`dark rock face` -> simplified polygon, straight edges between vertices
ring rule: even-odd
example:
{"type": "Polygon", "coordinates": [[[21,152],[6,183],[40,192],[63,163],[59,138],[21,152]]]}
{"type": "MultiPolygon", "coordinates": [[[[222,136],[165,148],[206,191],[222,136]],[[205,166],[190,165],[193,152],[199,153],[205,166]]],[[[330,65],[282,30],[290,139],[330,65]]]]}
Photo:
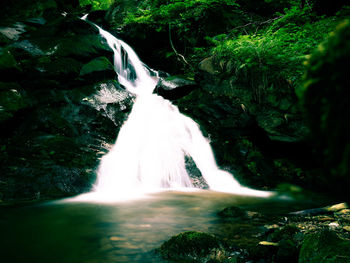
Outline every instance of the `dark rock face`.
{"type": "Polygon", "coordinates": [[[266,89],[253,88],[239,85],[236,81],[235,73],[233,71],[232,62],[223,61],[219,61],[214,57],[210,57],[201,62],[199,66],[200,73],[198,79],[202,88],[215,96],[221,94],[236,102],[236,105],[240,107],[243,111],[248,113],[272,141],[295,142],[302,141],[305,137],[307,130],[300,116],[300,111],[297,104],[297,98],[292,88],[286,83],[278,87],[274,87],[266,89]]]}
{"type": "Polygon", "coordinates": [[[0,181],[0,200],[23,199],[54,198],[86,192],[90,189],[96,177],[95,170],[101,157],[115,140],[118,130],[127,116],[133,102],[133,96],[118,85],[112,63],[113,53],[94,26],[79,19],[77,15],[61,15],[54,5],[40,11],[37,17],[26,17],[21,21],[7,19],[7,24],[0,28],[0,73],[2,77],[0,84],[0,122],[1,134],[0,162],[1,166],[0,181]],[[53,16],[43,16],[49,9],[55,11],[53,16]]]}
{"type": "Polygon", "coordinates": [[[188,95],[175,101],[182,112],[190,116],[199,123],[204,133],[210,140],[218,163],[222,168],[230,170],[240,182],[249,186],[260,187],[268,186],[274,188],[279,182],[291,182],[296,183],[303,174],[302,166],[306,160],[312,162],[308,156],[310,151],[308,145],[304,142],[308,131],[303,119],[294,90],[286,83],[280,87],[266,90],[253,89],[236,83],[236,77],[232,69],[231,62],[219,61],[214,57],[210,57],[200,63],[196,81],[200,88],[193,91],[188,95]]]}

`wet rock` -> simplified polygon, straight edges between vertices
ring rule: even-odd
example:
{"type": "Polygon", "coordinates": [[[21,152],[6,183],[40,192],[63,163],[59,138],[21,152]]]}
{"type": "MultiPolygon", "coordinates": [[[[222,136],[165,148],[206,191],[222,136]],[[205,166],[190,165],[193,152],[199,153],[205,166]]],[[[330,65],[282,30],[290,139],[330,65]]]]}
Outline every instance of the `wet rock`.
{"type": "Polygon", "coordinates": [[[169,100],[175,100],[183,97],[187,95],[194,90],[198,88],[198,85],[192,80],[187,79],[179,76],[172,76],[165,78],[161,78],[154,91],[154,93],[155,93],[169,100]]]}
{"type": "Polygon", "coordinates": [[[325,230],[312,234],[307,235],[304,240],[301,249],[299,259],[299,263],[303,263],[336,262],[349,262],[350,256],[350,251],[349,249],[350,245],[350,241],[339,238],[334,232],[328,230],[325,230]]]}
{"type": "Polygon", "coordinates": [[[16,75],[18,75],[19,74],[21,70],[16,60],[13,55],[9,50],[5,49],[0,49],[0,72],[2,72],[2,81],[4,81],[16,79],[16,75]]]}
{"type": "Polygon", "coordinates": [[[247,212],[243,210],[238,207],[232,206],[233,207],[228,207],[219,212],[218,215],[222,218],[226,220],[243,220],[248,218],[247,213],[247,212]]]}
{"type": "Polygon", "coordinates": [[[304,140],[308,130],[302,120],[298,107],[297,98],[292,89],[285,83],[278,87],[269,87],[265,89],[259,88],[253,89],[237,82],[237,77],[231,66],[232,62],[220,61],[214,57],[208,57],[199,64],[199,73],[197,77],[199,83],[203,88],[211,93],[223,96],[229,96],[234,100],[238,100],[251,115],[255,117],[257,123],[267,134],[271,140],[291,142],[298,142],[304,140]]]}
{"type": "MultiPolygon", "coordinates": [[[[0,48],[0,73],[2,77],[0,84],[0,127],[2,134],[0,141],[0,164],[3,168],[0,175],[1,200],[36,199],[57,198],[89,191],[96,178],[95,172],[102,154],[106,153],[115,140],[120,127],[127,117],[133,102],[133,96],[118,85],[111,61],[114,54],[105,41],[99,34],[96,27],[80,19],[75,15],[63,15],[55,8],[47,7],[34,16],[22,16],[21,27],[9,26],[1,28],[0,34],[8,39],[0,42],[5,46],[0,48]],[[5,37],[4,32],[15,32],[12,38],[5,37]],[[16,29],[17,31],[3,31],[7,27],[16,29]]],[[[8,21],[8,25],[16,25],[15,21],[8,21]]],[[[57,3],[57,9],[62,4],[57,3]]]]}
{"type": "Polygon", "coordinates": [[[200,232],[188,231],[190,232],[184,232],[172,237],[171,239],[163,243],[163,244],[160,248],[155,251],[160,254],[161,254],[163,258],[172,260],[181,261],[197,261],[203,258],[207,257],[215,250],[221,248],[221,244],[217,238],[209,234],[200,232]]]}
{"type": "Polygon", "coordinates": [[[4,91],[0,91],[0,123],[12,117],[14,113],[21,109],[26,107],[28,103],[25,97],[16,89],[9,89],[11,90],[4,91]]]}
{"type": "Polygon", "coordinates": [[[105,57],[99,57],[92,60],[86,64],[82,66],[80,73],[80,77],[82,77],[86,79],[88,78],[101,79],[111,78],[116,75],[115,74],[114,68],[110,61],[105,57]]]}
{"type": "Polygon", "coordinates": [[[58,42],[57,51],[54,52],[58,56],[70,56],[80,58],[84,58],[93,56],[97,56],[96,57],[102,53],[107,53],[112,55],[112,51],[109,47],[105,45],[105,41],[103,37],[92,35],[86,35],[88,36],[83,36],[67,38],[63,39],[58,42]]]}

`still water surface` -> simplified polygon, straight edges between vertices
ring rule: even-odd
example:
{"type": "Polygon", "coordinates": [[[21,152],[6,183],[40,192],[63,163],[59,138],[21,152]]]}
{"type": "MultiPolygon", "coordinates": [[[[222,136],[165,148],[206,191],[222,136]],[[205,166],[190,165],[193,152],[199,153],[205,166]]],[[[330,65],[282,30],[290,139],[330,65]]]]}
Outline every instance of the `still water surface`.
{"type": "Polygon", "coordinates": [[[165,262],[152,251],[172,236],[184,231],[194,230],[220,234],[220,231],[225,231],[219,218],[217,212],[228,206],[235,206],[248,207],[270,213],[279,213],[294,209],[292,202],[238,196],[202,190],[197,192],[163,192],[150,195],[146,198],[137,200],[109,203],[96,203],[56,201],[33,206],[0,210],[0,230],[1,235],[0,248],[1,262],[58,262],[62,263],[87,262],[165,262]]]}

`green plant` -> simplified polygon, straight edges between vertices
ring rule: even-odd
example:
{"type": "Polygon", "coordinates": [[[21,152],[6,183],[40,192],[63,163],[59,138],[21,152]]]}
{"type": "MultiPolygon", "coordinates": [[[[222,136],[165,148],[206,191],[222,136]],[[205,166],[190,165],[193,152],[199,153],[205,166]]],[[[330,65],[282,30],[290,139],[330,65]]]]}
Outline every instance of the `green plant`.
{"type": "Polygon", "coordinates": [[[106,10],[113,4],[114,0],[79,0],[79,3],[81,7],[88,6],[86,5],[91,5],[93,11],[94,10],[106,10]]]}

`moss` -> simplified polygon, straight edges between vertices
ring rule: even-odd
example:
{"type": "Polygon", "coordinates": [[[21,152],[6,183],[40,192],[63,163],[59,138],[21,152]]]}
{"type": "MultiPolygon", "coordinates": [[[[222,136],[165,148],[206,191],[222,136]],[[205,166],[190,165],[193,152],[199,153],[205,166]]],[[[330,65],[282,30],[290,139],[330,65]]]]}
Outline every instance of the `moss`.
{"type": "Polygon", "coordinates": [[[5,51],[1,50],[0,57],[0,70],[12,68],[17,68],[17,63],[15,59],[12,54],[8,51],[5,51]]]}
{"type": "Polygon", "coordinates": [[[345,263],[350,261],[350,241],[346,240],[340,239],[335,233],[328,230],[323,230],[323,231],[316,233],[308,235],[304,240],[302,245],[299,257],[299,263],[331,263],[329,262],[345,263]]]}
{"type": "Polygon", "coordinates": [[[108,71],[112,72],[113,75],[114,73],[114,67],[106,57],[99,57],[92,60],[86,64],[82,66],[80,73],[80,76],[84,76],[90,74],[98,72],[104,72],[104,71],[108,72],[108,71]]]}
{"type": "Polygon", "coordinates": [[[183,263],[186,259],[188,263],[191,260],[199,257],[203,257],[209,254],[212,250],[220,248],[220,244],[219,240],[215,237],[209,234],[200,232],[190,231],[188,232],[184,232],[172,237],[171,239],[167,241],[158,249],[156,251],[161,254],[163,258],[168,259],[177,260],[181,260],[183,263]]]}
{"type": "Polygon", "coordinates": [[[303,84],[298,89],[298,93],[305,111],[312,134],[312,138],[323,159],[323,166],[317,180],[321,182],[323,186],[331,190],[335,189],[338,196],[342,191],[345,195],[350,185],[350,148],[350,125],[348,121],[350,113],[348,90],[350,83],[348,71],[350,67],[350,20],[346,20],[338,26],[337,30],[314,52],[307,63],[307,71],[304,77],[303,84]]]}

